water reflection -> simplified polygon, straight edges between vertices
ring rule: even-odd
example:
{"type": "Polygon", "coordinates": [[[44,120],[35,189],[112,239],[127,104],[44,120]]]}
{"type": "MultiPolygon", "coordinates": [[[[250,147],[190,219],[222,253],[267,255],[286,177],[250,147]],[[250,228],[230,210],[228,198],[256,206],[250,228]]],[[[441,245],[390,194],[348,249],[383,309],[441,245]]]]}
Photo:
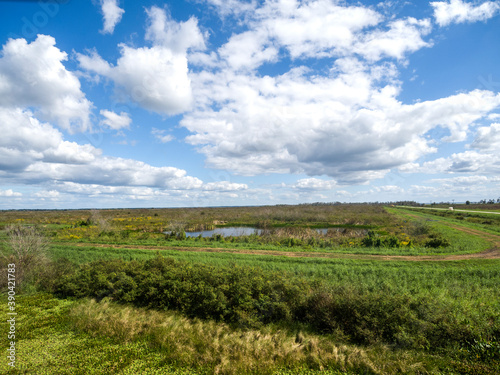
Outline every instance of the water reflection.
{"type": "MultiPolygon", "coordinates": [[[[254,234],[259,235],[263,233],[263,230],[258,228],[252,227],[224,227],[222,228],[216,228],[212,230],[194,231],[189,232],[185,232],[186,237],[197,237],[201,235],[201,237],[206,238],[212,237],[214,235],[221,235],[225,237],[234,236],[232,237],[252,235],[254,234]]],[[[314,228],[315,231],[322,235],[326,235],[328,231],[343,232],[347,229],[345,228],[339,228],[314,228]]],[[[366,234],[367,230],[364,229],[360,231],[366,234]]],[[[354,234],[358,234],[359,230],[356,230],[354,234]]],[[[169,231],[164,234],[169,234],[172,232],[169,231]]]]}
{"type": "Polygon", "coordinates": [[[203,237],[211,237],[218,234],[225,237],[234,236],[242,236],[255,234],[259,235],[263,232],[261,229],[250,227],[226,227],[222,228],[217,228],[212,230],[196,231],[190,232],[186,232],[186,237],[197,237],[200,235],[203,237]]]}

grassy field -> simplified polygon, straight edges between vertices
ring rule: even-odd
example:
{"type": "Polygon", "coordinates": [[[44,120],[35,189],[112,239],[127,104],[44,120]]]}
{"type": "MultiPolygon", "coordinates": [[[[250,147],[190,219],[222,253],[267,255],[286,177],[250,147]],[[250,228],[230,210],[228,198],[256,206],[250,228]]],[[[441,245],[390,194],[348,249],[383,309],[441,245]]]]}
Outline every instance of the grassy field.
{"type": "MultiPolygon", "coordinates": [[[[291,251],[325,252],[355,254],[404,255],[433,255],[462,254],[482,251],[488,247],[488,243],[480,237],[473,237],[449,226],[444,226],[429,220],[430,213],[414,212],[413,216],[420,215],[421,219],[410,216],[406,211],[374,205],[365,205],[288,206],[229,208],[130,210],[68,211],[3,212],[0,226],[16,223],[29,223],[38,225],[58,249],[76,244],[155,246],[160,249],[183,247],[291,251]],[[185,236],[185,231],[209,229],[229,226],[251,226],[263,229],[260,235],[235,236],[227,237],[217,235],[207,238],[185,236]],[[318,233],[314,228],[330,228],[327,233],[318,233]],[[172,235],[165,235],[168,230],[172,235]]],[[[468,217],[461,225],[469,224],[484,229],[486,220],[471,223],[472,217],[468,217]]],[[[490,230],[499,230],[499,222],[491,220],[490,230]]],[[[438,212],[443,216],[448,213],[438,212]]]]}
{"type": "MultiPolygon", "coordinates": [[[[455,212],[421,211],[374,205],[307,205],[293,206],[226,208],[76,211],[1,212],[0,226],[34,224],[48,241],[45,258],[25,276],[25,280],[16,290],[17,323],[16,327],[17,369],[9,369],[5,360],[0,365],[1,373],[74,374],[367,374],[495,374],[500,372],[500,260],[490,248],[498,245],[498,222],[477,216],[458,216],[455,212]],[[239,237],[184,238],[183,231],[232,225],[245,225],[263,228],[263,234],[239,237]],[[321,235],[314,228],[340,228],[321,235]],[[175,231],[175,236],[164,235],[166,230],[175,231]]],[[[2,251],[7,257],[10,252],[8,231],[2,231],[2,251]]],[[[0,325],[6,337],[9,327],[5,318],[0,325]]]]}
{"type": "MultiPolygon", "coordinates": [[[[429,220],[437,220],[449,223],[455,223],[461,226],[480,229],[487,232],[496,233],[500,233],[500,215],[494,215],[487,213],[481,213],[477,208],[472,212],[465,212],[454,210],[434,210],[428,207],[424,209],[420,208],[410,208],[408,207],[403,210],[399,209],[395,210],[391,208],[387,210],[394,210],[391,212],[410,212],[413,217],[417,216],[429,220]]],[[[482,211],[486,211],[491,212],[487,208],[482,211]]],[[[460,207],[462,208],[467,210],[468,208],[460,207]]]]}

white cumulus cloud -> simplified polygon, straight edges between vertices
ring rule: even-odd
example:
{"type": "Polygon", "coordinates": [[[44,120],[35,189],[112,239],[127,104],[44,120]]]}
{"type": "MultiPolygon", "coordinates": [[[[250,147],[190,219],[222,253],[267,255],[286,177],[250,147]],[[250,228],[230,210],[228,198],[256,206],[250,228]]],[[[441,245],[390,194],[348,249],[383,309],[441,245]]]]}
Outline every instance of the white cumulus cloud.
{"type": "Polygon", "coordinates": [[[103,28],[102,32],[112,34],[114,31],[116,25],[120,22],[125,11],[118,6],[118,0],[101,0],[101,10],[103,14],[104,22],[103,28]]]}
{"type": "Polygon", "coordinates": [[[23,194],[19,192],[15,192],[11,189],[6,189],[8,190],[0,190],[0,197],[21,197],[22,195],[23,194]]]}
{"type": "Polygon", "coordinates": [[[114,66],[102,59],[96,51],[91,51],[88,55],[77,54],[77,58],[82,68],[106,77],[113,81],[118,95],[127,100],[131,100],[148,110],[167,115],[175,115],[186,111],[191,108],[193,100],[188,65],[187,50],[193,48],[204,48],[204,39],[197,25],[197,21],[193,18],[185,22],[178,23],[168,17],[165,10],[157,7],[153,7],[147,10],[148,20],[148,25],[145,38],[153,43],[153,47],[142,47],[136,48],[123,44],[119,45],[121,56],[114,66]]]}
{"type": "Polygon", "coordinates": [[[104,125],[112,129],[117,130],[124,129],[129,127],[132,121],[128,113],[122,112],[118,114],[112,111],[106,110],[101,110],[100,113],[104,118],[101,122],[104,125]]]}
{"type": "Polygon", "coordinates": [[[45,190],[33,194],[35,197],[45,199],[45,198],[50,199],[57,199],[60,195],[60,193],[58,191],[54,190],[48,190],[50,191],[45,190]]]}
{"type": "Polygon", "coordinates": [[[500,123],[494,123],[489,126],[486,126],[478,128],[476,137],[469,147],[480,150],[492,151],[496,151],[500,150],[500,123]]]}
{"type": "Polygon", "coordinates": [[[155,128],[153,128],[151,132],[151,133],[159,142],[163,143],[167,143],[175,139],[175,138],[173,135],[169,134],[165,134],[166,132],[166,130],[159,129],[155,128]]]}
{"type": "MultiPolygon", "coordinates": [[[[195,88],[200,105],[199,109],[184,116],[181,124],[193,133],[185,139],[206,156],[208,165],[215,168],[229,170],[242,175],[255,175],[267,173],[303,173],[312,176],[328,175],[341,183],[359,183],[382,177],[391,169],[413,162],[437,150],[424,135],[436,126],[447,127],[451,134],[442,141],[464,141],[471,125],[500,105],[500,96],[488,91],[477,90],[440,99],[412,104],[404,104],[396,99],[399,89],[397,83],[379,87],[380,72],[349,60],[344,62],[336,72],[327,77],[309,76],[306,70],[300,69],[275,77],[223,72],[199,74],[195,88]]],[[[390,68],[383,75],[390,77],[390,68]]]]}
{"type": "Polygon", "coordinates": [[[238,15],[253,11],[257,8],[257,0],[204,0],[209,4],[213,6],[223,17],[231,14],[238,15]]]}
{"type": "Polygon", "coordinates": [[[105,186],[128,186],[147,187],[176,190],[187,190],[200,189],[204,183],[196,177],[188,176],[186,171],[173,167],[154,167],[138,160],[111,157],[102,155],[102,151],[88,144],[81,145],[75,142],[65,141],[61,132],[49,124],[38,121],[31,112],[14,109],[5,109],[0,107],[0,171],[4,181],[13,181],[29,184],[47,183],[52,181],[67,182],[89,185],[93,184],[105,186]]]}
{"type": "Polygon", "coordinates": [[[430,4],[434,9],[434,16],[437,23],[441,26],[446,26],[452,23],[460,23],[469,22],[484,21],[496,15],[500,9],[500,4],[495,1],[486,1],[479,5],[474,5],[477,3],[466,2],[459,0],[450,0],[448,1],[443,1],[431,2],[430,4]]]}
{"type": "Polygon", "coordinates": [[[293,186],[294,188],[302,190],[315,191],[330,190],[337,186],[337,182],[333,180],[324,180],[316,178],[308,178],[306,179],[301,179],[296,182],[293,186]]]}
{"type": "Polygon", "coordinates": [[[500,104],[500,97],[488,91],[474,91],[416,104],[405,104],[397,99],[402,87],[398,79],[398,64],[406,64],[408,54],[433,45],[424,38],[433,30],[429,19],[403,18],[388,18],[372,8],[359,4],[349,5],[331,0],[301,1],[277,0],[262,2],[240,22],[247,27],[235,33],[213,54],[195,54],[196,63],[207,70],[191,74],[195,103],[194,110],[185,114],[180,123],[192,133],[185,139],[207,157],[207,166],[249,176],[270,173],[289,173],[331,177],[339,184],[362,183],[382,177],[390,170],[416,161],[421,157],[437,151],[425,134],[436,126],[448,128],[451,135],[442,141],[463,141],[470,126],[500,104]],[[286,61],[290,69],[281,73],[265,75],[258,71],[265,64],[276,64],[286,61]],[[310,61],[318,61],[330,58],[323,71],[318,71],[310,61]]]}
{"type": "Polygon", "coordinates": [[[198,22],[196,18],[192,16],[187,22],[177,22],[169,17],[164,9],[154,6],[146,10],[149,23],[146,32],[146,40],[150,40],[156,45],[161,45],[177,53],[183,54],[189,49],[205,49],[205,39],[198,26],[198,22]]]}
{"type": "Polygon", "coordinates": [[[86,99],[84,94],[81,90],[80,82],[74,73],[67,70],[62,63],[68,59],[67,54],[55,46],[56,42],[53,37],[45,35],[39,35],[33,42],[29,43],[24,39],[9,39],[3,47],[0,56],[0,107],[23,108],[34,107],[38,116],[43,120],[53,122],[64,129],[72,131],[84,131],[90,128],[89,116],[92,108],[92,103],[86,99]]]}
{"type": "Polygon", "coordinates": [[[73,142],[64,141],[62,133],[49,124],[41,122],[35,118],[31,112],[18,109],[0,108],[0,149],[0,170],[9,171],[22,171],[31,164],[37,161],[49,163],[55,162],[64,163],[74,163],[78,164],[85,163],[92,161],[102,152],[89,145],[79,145],[73,142]]]}

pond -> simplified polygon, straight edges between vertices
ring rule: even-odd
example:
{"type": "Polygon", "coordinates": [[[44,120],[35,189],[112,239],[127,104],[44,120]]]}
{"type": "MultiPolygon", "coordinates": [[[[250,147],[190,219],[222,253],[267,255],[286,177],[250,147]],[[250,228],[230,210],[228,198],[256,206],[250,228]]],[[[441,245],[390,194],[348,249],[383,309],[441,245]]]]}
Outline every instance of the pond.
{"type": "Polygon", "coordinates": [[[257,228],[251,227],[225,227],[221,228],[216,228],[212,230],[197,231],[189,232],[185,232],[187,237],[197,237],[200,235],[205,238],[206,237],[213,237],[211,236],[219,234],[225,237],[234,236],[242,236],[255,234],[260,235],[262,232],[262,230],[257,228]]]}
{"type": "MultiPolygon", "coordinates": [[[[194,231],[185,231],[186,237],[196,237],[200,236],[204,238],[208,238],[218,234],[227,237],[231,236],[235,237],[240,236],[244,236],[256,234],[258,235],[262,234],[263,230],[258,228],[252,227],[225,227],[221,228],[216,228],[212,230],[194,231]]],[[[327,234],[328,230],[337,231],[341,231],[345,228],[314,228],[318,233],[323,235],[327,234]]],[[[169,231],[164,234],[170,234],[171,232],[169,231]]]]}

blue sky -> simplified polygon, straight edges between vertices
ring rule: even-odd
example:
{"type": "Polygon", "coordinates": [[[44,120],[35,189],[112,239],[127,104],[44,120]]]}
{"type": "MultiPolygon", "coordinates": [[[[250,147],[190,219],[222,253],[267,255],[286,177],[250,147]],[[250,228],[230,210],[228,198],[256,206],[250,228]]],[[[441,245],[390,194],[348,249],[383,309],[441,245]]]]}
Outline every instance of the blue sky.
{"type": "Polygon", "coordinates": [[[427,2],[389,1],[282,0],[252,1],[228,0],[146,1],[113,0],[70,1],[0,1],[0,208],[71,208],[208,206],[411,200],[420,202],[480,200],[500,198],[500,2],[451,0],[427,2]]]}

